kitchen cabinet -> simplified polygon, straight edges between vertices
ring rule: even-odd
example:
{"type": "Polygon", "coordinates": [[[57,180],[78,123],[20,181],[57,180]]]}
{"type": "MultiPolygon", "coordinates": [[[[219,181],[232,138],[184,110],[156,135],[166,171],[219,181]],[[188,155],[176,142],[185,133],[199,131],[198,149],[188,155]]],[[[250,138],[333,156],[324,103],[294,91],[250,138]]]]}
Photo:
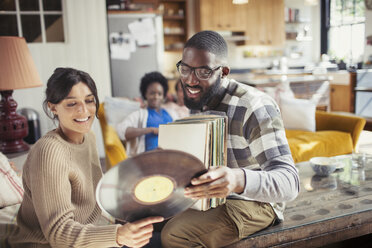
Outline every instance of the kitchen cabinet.
{"type": "Polygon", "coordinates": [[[350,107],[350,102],[349,100],[351,96],[350,95],[350,88],[348,85],[344,85],[332,84],[331,87],[331,94],[330,92],[331,100],[331,111],[351,112],[350,107]]]}
{"type": "Polygon", "coordinates": [[[246,16],[245,10],[246,10],[245,6],[232,4],[232,0],[198,0],[196,4],[196,12],[200,23],[198,25],[200,30],[240,31],[244,31],[246,26],[245,24],[246,16]]]}
{"type": "Polygon", "coordinates": [[[163,11],[163,23],[164,41],[164,45],[165,51],[181,51],[187,39],[188,26],[187,25],[187,5],[186,0],[161,0],[163,11]]]}
{"type": "Polygon", "coordinates": [[[339,72],[333,73],[329,73],[327,74],[333,78],[331,82],[330,99],[331,111],[354,112],[353,108],[354,100],[352,94],[351,87],[352,89],[350,73],[346,71],[339,72]]]}
{"type": "Polygon", "coordinates": [[[246,45],[283,45],[285,40],[284,9],[284,0],[250,0],[248,4],[240,5],[232,4],[232,0],[198,0],[196,3],[196,30],[210,30],[221,31],[244,32],[244,36],[249,37],[246,41],[246,45]]]}
{"type": "Polygon", "coordinates": [[[246,36],[251,38],[245,43],[248,45],[283,45],[285,39],[284,10],[284,0],[252,0],[246,5],[248,19],[246,23],[247,26],[246,31],[246,36]]]}

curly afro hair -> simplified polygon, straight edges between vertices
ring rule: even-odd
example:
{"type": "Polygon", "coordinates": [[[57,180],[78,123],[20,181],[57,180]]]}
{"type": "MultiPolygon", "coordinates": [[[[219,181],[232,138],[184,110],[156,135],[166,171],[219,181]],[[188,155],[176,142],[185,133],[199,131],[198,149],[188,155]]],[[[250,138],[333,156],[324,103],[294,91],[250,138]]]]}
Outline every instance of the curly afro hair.
{"type": "Polygon", "coordinates": [[[168,89],[168,80],[159,72],[155,71],[153,72],[147,73],[141,78],[140,91],[143,98],[144,99],[146,100],[146,93],[147,89],[152,83],[156,82],[160,83],[162,87],[164,92],[164,96],[166,96],[168,89]]]}

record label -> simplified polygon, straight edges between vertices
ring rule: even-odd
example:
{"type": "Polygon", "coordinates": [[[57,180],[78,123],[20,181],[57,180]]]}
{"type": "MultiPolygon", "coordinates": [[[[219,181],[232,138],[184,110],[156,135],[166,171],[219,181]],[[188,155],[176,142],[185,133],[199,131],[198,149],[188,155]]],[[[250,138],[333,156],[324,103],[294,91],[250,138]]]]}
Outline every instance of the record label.
{"type": "Polygon", "coordinates": [[[134,193],[135,199],[141,203],[148,204],[152,204],[159,203],[167,199],[171,195],[174,190],[174,185],[173,181],[169,178],[165,176],[155,175],[157,176],[150,176],[138,182],[134,189],[134,193]]]}

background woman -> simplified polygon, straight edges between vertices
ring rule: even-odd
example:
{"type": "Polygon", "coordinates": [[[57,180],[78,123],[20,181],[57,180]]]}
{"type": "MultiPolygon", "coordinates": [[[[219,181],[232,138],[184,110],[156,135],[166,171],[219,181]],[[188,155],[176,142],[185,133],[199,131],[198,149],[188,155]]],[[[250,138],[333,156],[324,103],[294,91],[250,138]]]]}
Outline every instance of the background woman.
{"type": "Polygon", "coordinates": [[[143,99],[147,101],[147,109],[141,109],[132,113],[116,126],[116,129],[121,140],[127,141],[126,145],[127,153],[131,156],[147,151],[153,150],[158,147],[158,128],[160,124],[165,124],[172,121],[174,119],[165,109],[161,107],[168,90],[168,83],[166,78],[159,72],[152,72],[145,74],[141,80],[140,89],[143,99]]]}
{"type": "Polygon", "coordinates": [[[97,152],[94,134],[90,131],[93,121],[96,115],[99,104],[95,83],[87,73],[70,68],[57,68],[47,82],[46,97],[44,104],[44,110],[52,119],[58,121],[58,128],[46,134],[31,148],[23,169],[24,198],[17,216],[18,228],[8,240],[12,247],[115,247],[125,245],[131,247],[139,247],[147,244],[152,235],[153,223],[162,221],[163,217],[153,217],[122,225],[102,225],[102,218],[101,211],[95,199],[95,192],[97,184],[102,176],[101,168],[97,152]]]}

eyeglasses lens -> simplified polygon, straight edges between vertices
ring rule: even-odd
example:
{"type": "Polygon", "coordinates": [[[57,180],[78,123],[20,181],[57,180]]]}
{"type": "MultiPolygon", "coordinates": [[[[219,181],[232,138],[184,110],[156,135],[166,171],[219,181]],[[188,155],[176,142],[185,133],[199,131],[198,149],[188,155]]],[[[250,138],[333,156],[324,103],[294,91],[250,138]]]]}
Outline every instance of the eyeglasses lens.
{"type": "Polygon", "coordinates": [[[201,80],[206,80],[210,77],[212,70],[207,68],[190,68],[189,66],[181,64],[178,65],[178,70],[181,76],[184,77],[188,77],[192,72],[194,70],[197,77],[198,78],[201,80]]]}

